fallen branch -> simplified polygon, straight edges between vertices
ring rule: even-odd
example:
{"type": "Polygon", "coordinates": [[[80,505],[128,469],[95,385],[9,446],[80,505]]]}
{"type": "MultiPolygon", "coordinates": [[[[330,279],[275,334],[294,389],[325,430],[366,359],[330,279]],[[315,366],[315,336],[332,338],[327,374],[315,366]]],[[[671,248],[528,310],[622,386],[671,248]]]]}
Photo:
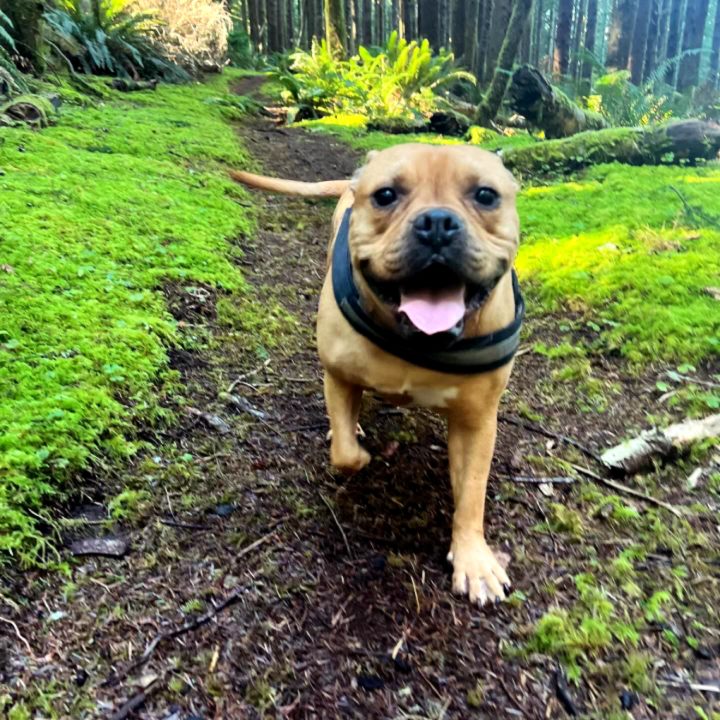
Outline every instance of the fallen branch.
{"type": "Polygon", "coordinates": [[[658,679],[658,684],[668,686],[670,687],[710,693],[720,693],[720,681],[697,683],[686,680],[667,678],[662,679],[658,679]]]}
{"type": "Polygon", "coordinates": [[[698,441],[710,438],[720,437],[720,414],[715,414],[700,420],[692,420],[672,425],[664,429],[656,429],[644,432],[639,436],[618,445],[604,452],[601,457],[602,464],[614,471],[626,474],[632,474],[651,467],[653,459],[667,458],[685,450],[698,441]]]}
{"type": "Polygon", "coordinates": [[[667,510],[676,516],[681,517],[680,511],[672,505],[666,502],[617,482],[603,477],[589,469],[572,463],[567,463],[580,473],[616,491],[636,498],[645,502],[659,506],[667,510]]]}
{"type": "Polygon", "coordinates": [[[536,424],[524,421],[518,418],[504,415],[498,415],[498,421],[526,429],[534,433],[542,435],[549,438],[554,439],[577,448],[586,455],[602,465],[604,463],[599,455],[581,443],[568,436],[550,431],[543,427],[536,424]]]}

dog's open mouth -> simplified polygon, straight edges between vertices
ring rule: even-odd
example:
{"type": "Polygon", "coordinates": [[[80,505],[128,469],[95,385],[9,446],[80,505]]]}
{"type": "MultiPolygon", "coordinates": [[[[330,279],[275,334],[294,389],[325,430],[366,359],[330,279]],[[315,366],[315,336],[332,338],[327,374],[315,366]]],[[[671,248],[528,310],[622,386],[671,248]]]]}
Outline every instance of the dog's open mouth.
{"type": "Polygon", "coordinates": [[[467,314],[480,306],[489,293],[482,285],[471,283],[446,265],[438,263],[433,263],[413,276],[397,283],[371,283],[373,289],[385,303],[395,310],[401,320],[406,319],[414,329],[428,335],[458,331],[462,329],[463,321],[467,314]]]}

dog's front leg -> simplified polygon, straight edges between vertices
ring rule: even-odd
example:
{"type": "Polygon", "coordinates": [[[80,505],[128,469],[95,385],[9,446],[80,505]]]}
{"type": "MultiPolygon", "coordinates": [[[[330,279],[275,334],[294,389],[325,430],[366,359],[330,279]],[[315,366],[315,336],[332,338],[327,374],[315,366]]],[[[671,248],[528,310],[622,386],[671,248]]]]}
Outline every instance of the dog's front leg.
{"type": "Polygon", "coordinates": [[[327,411],[330,423],[331,437],[331,444],[330,453],[332,465],[345,472],[357,472],[367,465],[371,458],[368,452],[361,447],[357,439],[357,429],[363,389],[339,378],[326,370],[324,376],[324,388],[327,411]]]}
{"type": "Polygon", "coordinates": [[[453,519],[452,542],[448,559],[453,563],[453,590],[458,593],[467,594],[472,602],[478,602],[482,605],[489,601],[498,601],[505,598],[505,590],[509,588],[509,579],[498,559],[485,540],[484,531],[484,511],[487,482],[495,444],[497,424],[497,407],[484,408],[481,414],[474,416],[459,412],[449,415],[449,449],[450,473],[455,506],[453,519]]]}

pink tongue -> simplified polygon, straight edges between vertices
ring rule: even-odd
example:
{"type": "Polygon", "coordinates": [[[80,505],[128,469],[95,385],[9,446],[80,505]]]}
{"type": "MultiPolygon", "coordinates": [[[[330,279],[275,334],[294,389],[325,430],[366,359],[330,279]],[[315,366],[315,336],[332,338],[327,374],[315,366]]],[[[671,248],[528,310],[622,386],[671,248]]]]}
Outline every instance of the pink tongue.
{"type": "Polygon", "coordinates": [[[464,293],[464,287],[458,287],[457,289],[434,292],[428,291],[418,291],[409,293],[401,292],[401,303],[398,311],[405,313],[413,325],[424,333],[429,335],[450,330],[463,318],[465,312],[464,293]]]}

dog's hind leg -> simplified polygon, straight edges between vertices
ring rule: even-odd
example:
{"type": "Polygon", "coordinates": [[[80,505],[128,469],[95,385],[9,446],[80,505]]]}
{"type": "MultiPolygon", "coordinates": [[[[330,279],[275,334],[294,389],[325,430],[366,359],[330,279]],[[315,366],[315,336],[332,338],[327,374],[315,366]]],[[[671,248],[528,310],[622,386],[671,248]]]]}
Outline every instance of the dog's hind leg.
{"type": "Polygon", "coordinates": [[[357,472],[367,465],[371,458],[368,452],[360,446],[357,437],[358,420],[363,390],[358,386],[346,382],[326,370],[324,376],[324,386],[326,405],[330,423],[331,435],[331,444],[330,453],[332,465],[345,472],[357,472]]]}

